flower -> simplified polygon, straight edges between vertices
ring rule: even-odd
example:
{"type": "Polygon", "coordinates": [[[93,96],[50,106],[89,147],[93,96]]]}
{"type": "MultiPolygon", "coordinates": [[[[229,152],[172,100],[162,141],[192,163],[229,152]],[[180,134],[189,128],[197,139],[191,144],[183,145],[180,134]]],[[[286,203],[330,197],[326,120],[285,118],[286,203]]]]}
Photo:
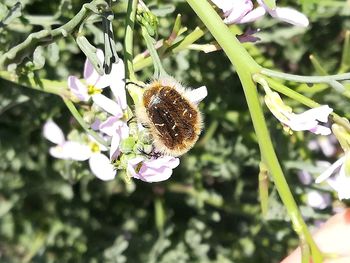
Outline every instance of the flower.
{"type": "Polygon", "coordinates": [[[155,159],[145,160],[141,157],[137,157],[128,161],[127,170],[128,174],[132,177],[149,183],[154,182],[158,182],[163,181],[169,179],[172,173],[172,169],[173,169],[179,165],[179,159],[171,156],[165,156],[155,159]]]}
{"type": "MultiPolygon", "coordinates": [[[[84,70],[84,79],[87,84],[83,84],[77,77],[73,76],[68,76],[68,87],[77,98],[82,101],[87,102],[91,97],[96,104],[100,105],[105,102],[103,98],[101,100],[101,93],[104,88],[110,86],[111,90],[117,101],[123,110],[127,107],[124,83],[125,74],[123,61],[119,59],[118,63],[114,63],[112,66],[111,73],[100,76],[98,72],[94,68],[90,61],[86,59],[84,70]]],[[[104,55],[102,50],[98,49],[97,52],[97,56],[101,63],[102,63],[104,59],[104,55]]]]}
{"type": "Polygon", "coordinates": [[[72,141],[66,141],[62,131],[54,121],[50,120],[45,123],[43,130],[44,137],[50,141],[56,144],[56,146],[50,148],[49,153],[54,157],[60,159],[69,159],[78,161],[82,161],[89,160],[89,165],[91,170],[96,177],[102,180],[106,181],[114,179],[116,175],[116,171],[110,161],[101,151],[105,151],[108,149],[100,144],[90,137],[89,145],[78,142],[72,141]]]}
{"type": "Polygon", "coordinates": [[[73,141],[66,141],[62,131],[54,121],[50,120],[45,123],[43,129],[43,133],[44,137],[56,145],[57,146],[50,147],[49,152],[53,157],[61,159],[69,159],[79,161],[84,161],[90,158],[92,152],[90,148],[86,145],[73,141]]]}
{"type": "Polygon", "coordinates": [[[338,193],[338,196],[340,200],[345,199],[349,199],[350,197],[350,176],[348,170],[349,170],[347,166],[349,163],[350,154],[349,152],[344,155],[344,156],[340,158],[334,163],[316,179],[316,183],[320,183],[326,180],[329,185],[338,193]],[[334,177],[330,178],[333,173],[334,175],[334,173],[339,170],[338,174],[334,177]]]}
{"type": "Polygon", "coordinates": [[[302,113],[298,114],[293,113],[291,108],[284,104],[278,93],[274,92],[268,92],[265,98],[265,102],[267,106],[274,116],[285,126],[292,130],[297,131],[302,131],[307,130],[315,134],[327,135],[331,134],[331,129],[327,127],[319,124],[321,122],[327,122],[329,114],[334,110],[327,105],[323,105],[306,111],[302,113]]]}
{"type": "Polygon", "coordinates": [[[264,0],[257,0],[259,6],[253,9],[253,4],[251,0],[212,0],[212,2],[220,8],[224,13],[225,18],[224,22],[228,24],[239,23],[246,23],[253,22],[259,19],[268,13],[273,17],[277,19],[297,26],[306,27],[309,25],[308,19],[305,15],[298,11],[294,9],[288,7],[284,7],[268,6],[264,0]]]}

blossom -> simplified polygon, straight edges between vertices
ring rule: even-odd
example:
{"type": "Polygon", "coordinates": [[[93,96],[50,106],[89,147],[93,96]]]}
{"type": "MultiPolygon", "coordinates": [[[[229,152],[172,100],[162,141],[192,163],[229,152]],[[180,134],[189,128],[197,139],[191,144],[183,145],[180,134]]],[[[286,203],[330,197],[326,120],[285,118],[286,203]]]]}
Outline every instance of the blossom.
{"type": "MultiPolygon", "coordinates": [[[[112,66],[111,73],[100,76],[98,72],[94,68],[90,61],[86,59],[84,70],[84,77],[85,83],[83,83],[75,76],[68,76],[68,86],[72,93],[80,100],[86,102],[91,98],[92,98],[95,103],[101,106],[105,101],[100,93],[102,92],[104,88],[110,86],[112,92],[116,98],[117,101],[123,110],[127,107],[124,83],[125,74],[123,61],[119,59],[118,63],[114,63],[112,66]]],[[[101,49],[97,49],[97,56],[101,63],[102,63],[104,59],[104,55],[101,49]]]]}
{"type": "Polygon", "coordinates": [[[50,148],[49,153],[54,157],[60,159],[69,159],[79,161],[84,161],[89,160],[90,169],[96,177],[100,179],[105,181],[114,179],[116,174],[114,167],[109,160],[101,151],[105,151],[108,149],[100,144],[90,137],[90,142],[86,144],[74,141],[66,141],[62,131],[54,121],[50,120],[45,123],[43,130],[44,137],[50,141],[56,144],[56,146],[50,148]]]}
{"type": "Polygon", "coordinates": [[[266,4],[264,0],[257,0],[259,6],[253,9],[253,4],[251,0],[212,0],[213,3],[221,9],[224,13],[225,18],[224,22],[228,24],[239,23],[246,23],[253,22],[261,18],[267,13],[273,17],[277,19],[294,25],[303,27],[307,27],[309,23],[308,19],[305,15],[298,11],[294,9],[287,7],[270,7],[266,4]]]}
{"type": "Polygon", "coordinates": [[[327,135],[331,134],[331,129],[327,127],[319,124],[327,122],[329,114],[334,110],[327,105],[323,105],[306,111],[302,113],[298,114],[293,113],[291,108],[284,104],[278,93],[274,92],[268,92],[265,98],[265,102],[267,106],[274,116],[284,125],[292,130],[297,131],[302,131],[307,130],[315,134],[327,135]]]}
{"type": "Polygon", "coordinates": [[[163,181],[169,179],[172,174],[172,170],[179,165],[179,159],[171,156],[164,156],[154,159],[144,160],[144,157],[137,157],[128,161],[127,170],[128,174],[132,177],[147,182],[158,182],[163,181]]]}
{"type": "Polygon", "coordinates": [[[316,179],[316,183],[320,183],[326,180],[329,185],[338,193],[338,196],[340,200],[345,199],[349,199],[350,197],[350,176],[348,170],[349,170],[347,166],[350,157],[350,153],[349,152],[344,155],[344,156],[340,158],[334,163],[316,179]],[[338,174],[333,177],[330,176],[333,175],[335,172],[339,171],[338,174]]]}
{"type": "Polygon", "coordinates": [[[50,147],[49,152],[53,157],[61,159],[68,159],[80,161],[84,161],[90,158],[92,153],[90,148],[86,145],[73,141],[66,141],[63,133],[56,123],[50,120],[45,123],[43,129],[43,133],[44,137],[56,145],[52,147],[50,147]]]}

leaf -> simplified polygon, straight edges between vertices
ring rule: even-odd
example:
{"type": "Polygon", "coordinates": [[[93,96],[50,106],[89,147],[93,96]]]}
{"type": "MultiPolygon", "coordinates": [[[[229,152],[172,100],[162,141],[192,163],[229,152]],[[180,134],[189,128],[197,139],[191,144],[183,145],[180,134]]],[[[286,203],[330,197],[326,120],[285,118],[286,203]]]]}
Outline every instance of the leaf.
{"type": "MultiPolygon", "coordinates": [[[[17,2],[8,12],[6,16],[4,17],[2,21],[0,21],[0,29],[4,27],[4,26],[9,24],[15,19],[21,16],[21,3],[19,2],[17,2]]],[[[3,8],[1,11],[3,12],[3,8]]],[[[0,15],[1,17],[1,12],[0,15]]]]}

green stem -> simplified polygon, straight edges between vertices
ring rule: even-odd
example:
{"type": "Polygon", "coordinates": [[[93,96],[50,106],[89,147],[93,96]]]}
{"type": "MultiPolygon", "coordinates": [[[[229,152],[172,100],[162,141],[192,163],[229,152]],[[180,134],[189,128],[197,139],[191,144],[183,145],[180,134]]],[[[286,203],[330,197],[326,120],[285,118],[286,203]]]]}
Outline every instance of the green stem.
{"type": "MultiPolygon", "coordinates": [[[[174,54],[186,49],[193,43],[203,36],[204,36],[204,30],[198,27],[196,27],[194,31],[193,31],[181,40],[173,44],[165,50],[161,56],[161,57],[165,57],[169,55],[170,54],[174,54]]],[[[140,58],[139,56],[135,58],[133,62],[135,71],[138,71],[148,66],[152,65],[152,58],[148,56],[146,57],[140,58]]],[[[164,43],[164,39],[162,42],[164,43]]]]}
{"type": "Polygon", "coordinates": [[[275,77],[287,80],[299,82],[304,83],[329,83],[334,80],[339,81],[346,80],[350,80],[350,73],[345,73],[333,75],[323,76],[307,76],[295,75],[276,71],[267,69],[262,69],[260,73],[271,77],[275,77]]]}
{"type": "Polygon", "coordinates": [[[46,79],[42,79],[38,80],[32,77],[20,78],[16,75],[13,73],[6,71],[0,71],[0,78],[1,78],[19,85],[36,90],[47,93],[55,94],[64,98],[71,98],[71,94],[69,90],[68,91],[67,82],[53,81],[46,79]]]}
{"type": "Polygon", "coordinates": [[[307,76],[295,75],[276,71],[267,69],[263,68],[260,73],[267,76],[274,77],[287,80],[292,81],[303,83],[326,83],[328,84],[337,90],[337,91],[342,92],[345,90],[344,86],[340,83],[338,81],[346,80],[350,80],[350,73],[346,73],[333,75],[323,76],[307,76]]]}
{"type": "Polygon", "coordinates": [[[137,79],[135,75],[134,66],[132,60],[133,62],[133,38],[134,30],[138,0],[128,0],[128,5],[126,17],[125,28],[124,50],[125,68],[126,79],[128,79],[132,81],[136,81],[137,79]]]}
{"type": "Polygon", "coordinates": [[[278,92],[303,104],[311,108],[319,107],[321,105],[320,104],[305,96],[289,88],[281,83],[277,81],[267,77],[263,77],[267,82],[271,88],[278,92]]]}
{"type": "Polygon", "coordinates": [[[144,27],[142,27],[142,35],[146,43],[148,49],[150,53],[151,57],[153,61],[155,71],[154,72],[154,78],[158,79],[159,77],[168,75],[164,69],[162,65],[154,44],[154,40],[148,33],[146,28],[144,27]]]}
{"type": "Polygon", "coordinates": [[[287,210],[293,224],[293,227],[301,240],[305,239],[310,246],[314,262],[317,263],[322,262],[322,255],[314,241],[304,221],[287,183],[273,147],[261,106],[255,84],[252,79],[252,75],[259,72],[261,68],[241,45],[211,6],[206,0],[186,0],[209,30],[225,52],[236,69],[242,83],[253,123],[258,140],[263,162],[265,163],[273,179],[280,196],[287,210]]]}
{"type": "Polygon", "coordinates": [[[96,132],[89,128],[89,127],[85,122],[79,112],[74,105],[72,101],[65,99],[63,99],[64,102],[67,107],[73,116],[85,131],[93,137],[96,141],[105,146],[108,147],[108,145],[96,132]]]}

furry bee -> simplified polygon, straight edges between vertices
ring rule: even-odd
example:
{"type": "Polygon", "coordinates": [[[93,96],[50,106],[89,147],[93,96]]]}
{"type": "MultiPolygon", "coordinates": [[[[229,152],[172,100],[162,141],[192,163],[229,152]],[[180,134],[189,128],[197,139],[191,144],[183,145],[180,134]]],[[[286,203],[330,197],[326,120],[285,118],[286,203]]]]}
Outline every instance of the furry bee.
{"type": "MultiPolygon", "coordinates": [[[[170,77],[166,77],[152,82],[145,87],[142,99],[141,106],[137,107],[136,111],[136,115],[138,119],[144,126],[148,128],[153,138],[153,143],[157,151],[165,155],[179,156],[185,153],[191,149],[197,141],[203,126],[202,117],[197,105],[200,100],[193,98],[195,91],[184,88],[179,82],[170,77]]],[[[202,98],[206,97],[206,88],[201,86],[202,98]]]]}

